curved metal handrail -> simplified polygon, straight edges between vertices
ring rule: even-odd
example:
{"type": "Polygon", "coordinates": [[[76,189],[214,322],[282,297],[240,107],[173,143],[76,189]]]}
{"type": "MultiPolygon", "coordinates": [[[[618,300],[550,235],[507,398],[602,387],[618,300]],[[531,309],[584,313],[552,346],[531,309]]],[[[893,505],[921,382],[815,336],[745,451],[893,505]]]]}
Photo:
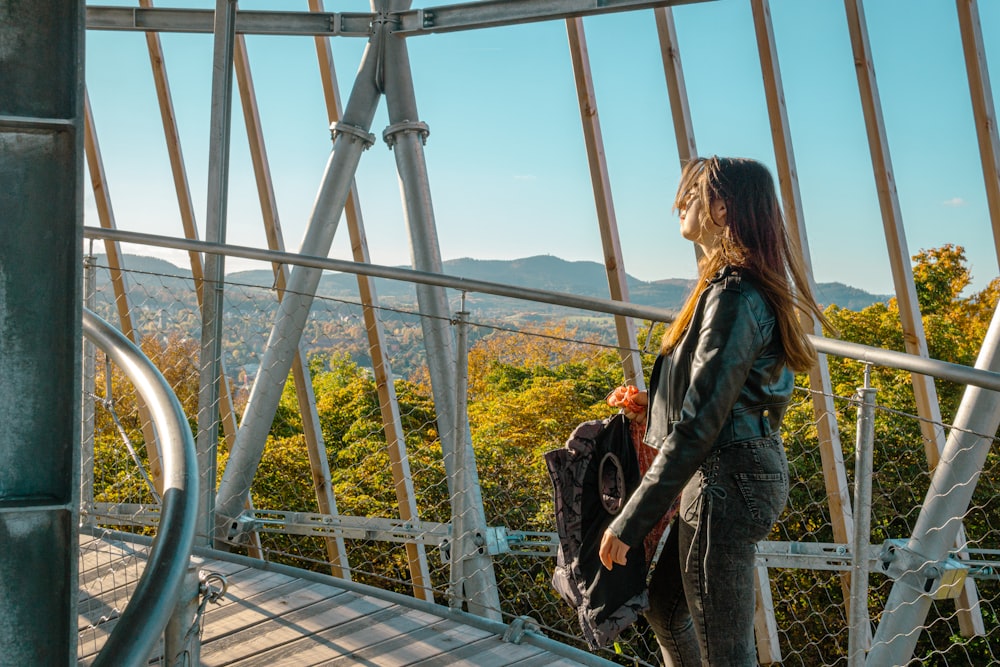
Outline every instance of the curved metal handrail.
{"type": "Polygon", "coordinates": [[[107,354],[125,373],[148,406],[161,446],[163,458],[163,491],[158,534],[152,545],[145,569],[129,602],[94,663],[94,667],[145,665],[149,655],[164,630],[179,599],[194,543],[197,518],[198,478],[195,444],[184,412],[172,389],[158,370],[136,345],[108,323],[90,311],[84,308],[82,323],[83,335],[107,354]]]}

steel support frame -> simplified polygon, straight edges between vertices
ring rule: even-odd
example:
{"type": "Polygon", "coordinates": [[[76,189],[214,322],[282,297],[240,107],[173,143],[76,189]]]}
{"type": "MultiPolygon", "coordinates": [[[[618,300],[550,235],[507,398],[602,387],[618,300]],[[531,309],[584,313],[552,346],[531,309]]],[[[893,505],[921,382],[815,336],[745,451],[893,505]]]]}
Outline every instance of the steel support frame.
{"type": "MultiPolygon", "coordinates": [[[[395,34],[407,36],[502,26],[706,2],[712,0],[481,0],[476,2],[459,3],[416,9],[391,10],[395,34]]],[[[243,10],[236,15],[236,32],[275,35],[370,36],[377,12],[315,12],[251,11],[243,10]]],[[[187,9],[164,9],[93,6],[87,8],[87,28],[97,30],[124,30],[209,33],[213,31],[213,10],[187,9]]]]}
{"type": "MultiPolygon", "coordinates": [[[[394,153],[404,207],[404,216],[410,237],[412,262],[415,269],[435,273],[444,273],[433,210],[429,181],[423,149],[429,130],[419,119],[406,40],[393,32],[397,24],[386,16],[383,81],[390,126],[383,131],[383,137],[394,153]]],[[[481,492],[466,411],[458,409],[455,391],[457,376],[457,359],[446,292],[441,286],[417,285],[416,290],[433,396],[450,497],[459,506],[452,509],[463,517],[463,528],[472,534],[485,533],[486,525],[481,492]]],[[[493,563],[488,554],[473,550],[461,562],[462,596],[472,614],[500,620],[500,605],[493,563]]],[[[378,6],[389,13],[409,8],[409,0],[388,0],[387,4],[378,6]]]]}
{"type": "MultiPolygon", "coordinates": [[[[166,70],[165,59],[159,33],[149,31],[145,35],[152,73],[180,216],[185,237],[196,241],[199,237],[194,207],[181,148],[179,134],[166,70]]],[[[220,357],[218,361],[219,379],[218,414],[227,448],[231,448],[235,440],[237,427],[230,382],[226,373],[224,361],[220,357]]],[[[188,254],[198,304],[203,314],[205,306],[205,268],[201,254],[190,250],[188,254]]],[[[206,512],[214,500],[214,477],[205,476],[202,488],[202,506],[206,512]]],[[[204,528],[198,538],[202,544],[209,544],[211,540],[209,529],[213,525],[207,516],[202,518],[204,528]]],[[[255,539],[249,547],[251,553],[260,557],[260,541],[255,539]]],[[[139,0],[140,10],[153,8],[152,0],[139,0]]],[[[118,292],[125,287],[115,284],[116,299],[125,298],[118,292]]],[[[213,462],[210,467],[214,471],[217,466],[213,462]]]]}
{"type": "MultiPolygon", "coordinates": [[[[322,273],[319,269],[298,264],[290,273],[285,294],[279,306],[269,340],[261,359],[261,365],[248,400],[234,446],[218,488],[216,508],[216,543],[225,548],[233,524],[240,515],[262,455],[265,442],[274,417],[283,387],[293,363],[304,326],[322,273]]],[[[379,45],[385,36],[380,32],[373,34],[367,47],[342,122],[333,125],[333,147],[300,249],[301,254],[324,256],[329,252],[361,154],[375,141],[369,131],[381,94],[375,85],[379,45]]]]}
{"type": "MultiPolygon", "coordinates": [[[[391,366],[387,356],[384,330],[376,309],[379,302],[374,280],[371,276],[358,274],[357,279],[370,355],[383,424],[400,518],[405,521],[419,520],[416,498],[391,366]]],[[[339,122],[343,114],[330,41],[327,37],[317,36],[315,42],[328,117],[331,124],[339,122]]],[[[354,261],[364,263],[371,263],[356,184],[352,183],[345,206],[345,213],[354,261]]],[[[424,546],[416,542],[405,545],[414,596],[432,602],[434,597],[424,546]]],[[[316,12],[324,10],[322,0],[309,0],[310,10],[316,12]]]]}
{"type": "MultiPolygon", "coordinates": [[[[234,63],[240,97],[268,247],[275,250],[284,250],[284,241],[270,171],[244,35],[236,35],[234,63]]],[[[318,507],[321,512],[334,515],[338,514],[336,499],[333,492],[331,474],[317,408],[313,385],[305,353],[299,343],[294,355],[291,372],[300,414],[302,419],[303,431],[318,507]]],[[[327,557],[331,565],[331,575],[350,580],[349,564],[343,539],[329,537],[326,541],[327,557]]],[[[271,263],[279,300],[283,298],[289,271],[284,264],[271,263]]],[[[248,499],[247,507],[253,507],[248,499]]]]}
{"type": "Polygon", "coordinates": [[[79,0],[43,0],[0,5],[0,43],[5,44],[0,62],[0,208],[5,238],[0,247],[0,532],[0,599],[4,608],[0,627],[0,653],[7,664],[72,664],[77,660],[77,569],[80,484],[81,291],[83,199],[83,114],[84,6],[79,0]]]}
{"type": "MultiPolygon", "coordinates": [[[[216,500],[212,483],[216,478],[218,452],[220,377],[221,366],[224,298],[224,257],[209,254],[204,257],[204,281],[202,307],[201,347],[199,357],[199,396],[197,422],[198,469],[208,482],[200,492],[199,505],[200,526],[197,534],[199,542],[206,545],[211,543],[214,532],[214,505],[216,500]]],[[[236,0],[216,0],[207,187],[206,241],[225,243],[228,197],[230,130],[231,124],[236,0]]]]}

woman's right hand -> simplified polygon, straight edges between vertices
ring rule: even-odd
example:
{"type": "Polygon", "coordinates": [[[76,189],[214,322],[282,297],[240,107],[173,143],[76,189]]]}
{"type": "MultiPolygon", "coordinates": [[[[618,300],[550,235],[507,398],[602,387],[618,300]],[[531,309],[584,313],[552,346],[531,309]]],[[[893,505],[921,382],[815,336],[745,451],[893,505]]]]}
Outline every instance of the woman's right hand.
{"type": "Polygon", "coordinates": [[[610,393],[607,399],[608,406],[619,407],[626,418],[639,424],[643,424],[646,419],[646,409],[648,405],[648,392],[644,390],[639,390],[635,387],[622,385],[618,387],[610,393]]]}

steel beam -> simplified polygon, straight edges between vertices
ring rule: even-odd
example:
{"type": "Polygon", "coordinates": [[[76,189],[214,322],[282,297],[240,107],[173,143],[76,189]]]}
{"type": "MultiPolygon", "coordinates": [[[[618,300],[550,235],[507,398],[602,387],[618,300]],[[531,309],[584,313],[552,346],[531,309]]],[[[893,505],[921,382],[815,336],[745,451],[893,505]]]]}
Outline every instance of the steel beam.
{"type": "MultiPolygon", "coordinates": [[[[486,526],[481,492],[466,411],[458,407],[454,389],[457,377],[456,349],[450,328],[451,315],[445,290],[438,286],[418,285],[416,290],[440,438],[451,500],[463,517],[463,527],[473,534],[484,532],[486,526]]],[[[384,83],[390,125],[382,135],[394,152],[410,239],[414,269],[438,273],[444,273],[434,216],[423,146],[428,133],[427,126],[419,120],[406,41],[391,34],[386,37],[384,83]]],[[[471,613],[496,620],[500,620],[500,606],[494,569],[489,554],[473,553],[461,561],[464,596],[471,613]]],[[[388,0],[387,9],[406,8],[410,2],[402,0],[388,0]]]]}
{"type": "MultiPolygon", "coordinates": [[[[216,511],[216,542],[225,547],[236,521],[241,514],[280,400],[281,393],[293,363],[305,323],[322,273],[320,269],[299,264],[291,271],[285,295],[280,304],[267,346],[261,358],[260,370],[252,388],[236,440],[218,489],[216,511]]],[[[382,93],[375,84],[380,65],[380,42],[385,36],[381,32],[374,35],[366,50],[342,122],[333,125],[333,147],[300,249],[300,254],[325,256],[329,251],[362,153],[374,140],[369,130],[382,93]]]]}
{"type": "MultiPolygon", "coordinates": [[[[372,13],[343,13],[271,12],[240,10],[236,15],[235,30],[237,34],[306,35],[347,36],[368,37],[371,33],[372,13]]],[[[86,11],[88,30],[95,30],[206,33],[214,32],[214,10],[160,8],[146,7],[138,8],[99,6],[89,6],[86,11]]]]}
{"type": "MultiPolygon", "coordinates": [[[[377,392],[400,518],[404,520],[417,520],[419,516],[393,374],[386,350],[385,333],[376,309],[379,302],[374,280],[371,276],[357,274],[357,280],[374,379],[377,392]]],[[[331,124],[339,122],[343,113],[330,40],[326,37],[318,36],[314,38],[328,118],[331,124]]],[[[353,257],[356,262],[370,263],[370,256],[356,183],[352,183],[345,207],[345,213],[353,257]]],[[[433,602],[434,594],[423,544],[413,542],[406,545],[407,556],[414,596],[433,602]]],[[[310,11],[323,11],[322,0],[309,0],[310,11]]]]}
{"type": "Polygon", "coordinates": [[[0,224],[5,235],[0,250],[0,545],[0,660],[11,665],[63,665],[77,663],[77,579],[79,482],[82,225],[83,211],[83,73],[84,57],[83,2],[76,0],[39,0],[27,3],[0,2],[0,181],[0,224]]]}
{"type": "MultiPolygon", "coordinates": [[[[404,36],[469,30],[666,7],[713,1],[709,0],[486,0],[482,1],[391,12],[394,23],[393,33],[404,36]]],[[[236,16],[236,32],[251,34],[337,36],[367,37],[371,36],[374,13],[258,11],[242,10],[236,16]]],[[[209,33],[213,31],[213,10],[89,6],[86,15],[87,29],[107,30],[209,33]]]]}
{"type": "MultiPolygon", "coordinates": [[[[276,250],[284,250],[284,242],[258,108],[244,35],[236,35],[234,63],[258,194],[268,246],[276,250]]],[[[305,352],[300,343],[292,365],[292,374],[318,507],[321,512],[336,515],[338,511],[333,491],[329,463],[318,414],[312,381],[305,352]]],[[[342,578],[350,578],[345,547],[342,540],[328,539],[326,546],[332,575],[342,578]]],[[[274,263],[272,267],[278,299],[282,299],[289,272],[287,266],[274,263]]]]}
{"type": "Polygon", "coordinates": [[[631,11],[704,2],[709,0],[485,0],[481,1],[437,6],[395,13],[400,25],[393,32],[405,35],[424,34],[505,26],[543,21],[574,18],[625,11],[631,11]]]}

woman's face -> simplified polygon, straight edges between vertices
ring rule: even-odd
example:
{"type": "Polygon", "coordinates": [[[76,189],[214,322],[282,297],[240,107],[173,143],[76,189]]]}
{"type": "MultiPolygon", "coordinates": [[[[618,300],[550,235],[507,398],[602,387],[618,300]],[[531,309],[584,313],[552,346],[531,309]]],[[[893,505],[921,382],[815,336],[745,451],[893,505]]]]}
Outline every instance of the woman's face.
{"type": "Polygon", "coordinates": [[[686,239],[699,244],[706,249],[712,249],[717,245],[720,239],[720,235],[725,225],[726,209],[724,199],[713,200],[710,209],[711,215],[702,215],[702,202],[693,188],[686,194],[683,204],[679,207],[680,227],[681,235],[686,239]]]}

